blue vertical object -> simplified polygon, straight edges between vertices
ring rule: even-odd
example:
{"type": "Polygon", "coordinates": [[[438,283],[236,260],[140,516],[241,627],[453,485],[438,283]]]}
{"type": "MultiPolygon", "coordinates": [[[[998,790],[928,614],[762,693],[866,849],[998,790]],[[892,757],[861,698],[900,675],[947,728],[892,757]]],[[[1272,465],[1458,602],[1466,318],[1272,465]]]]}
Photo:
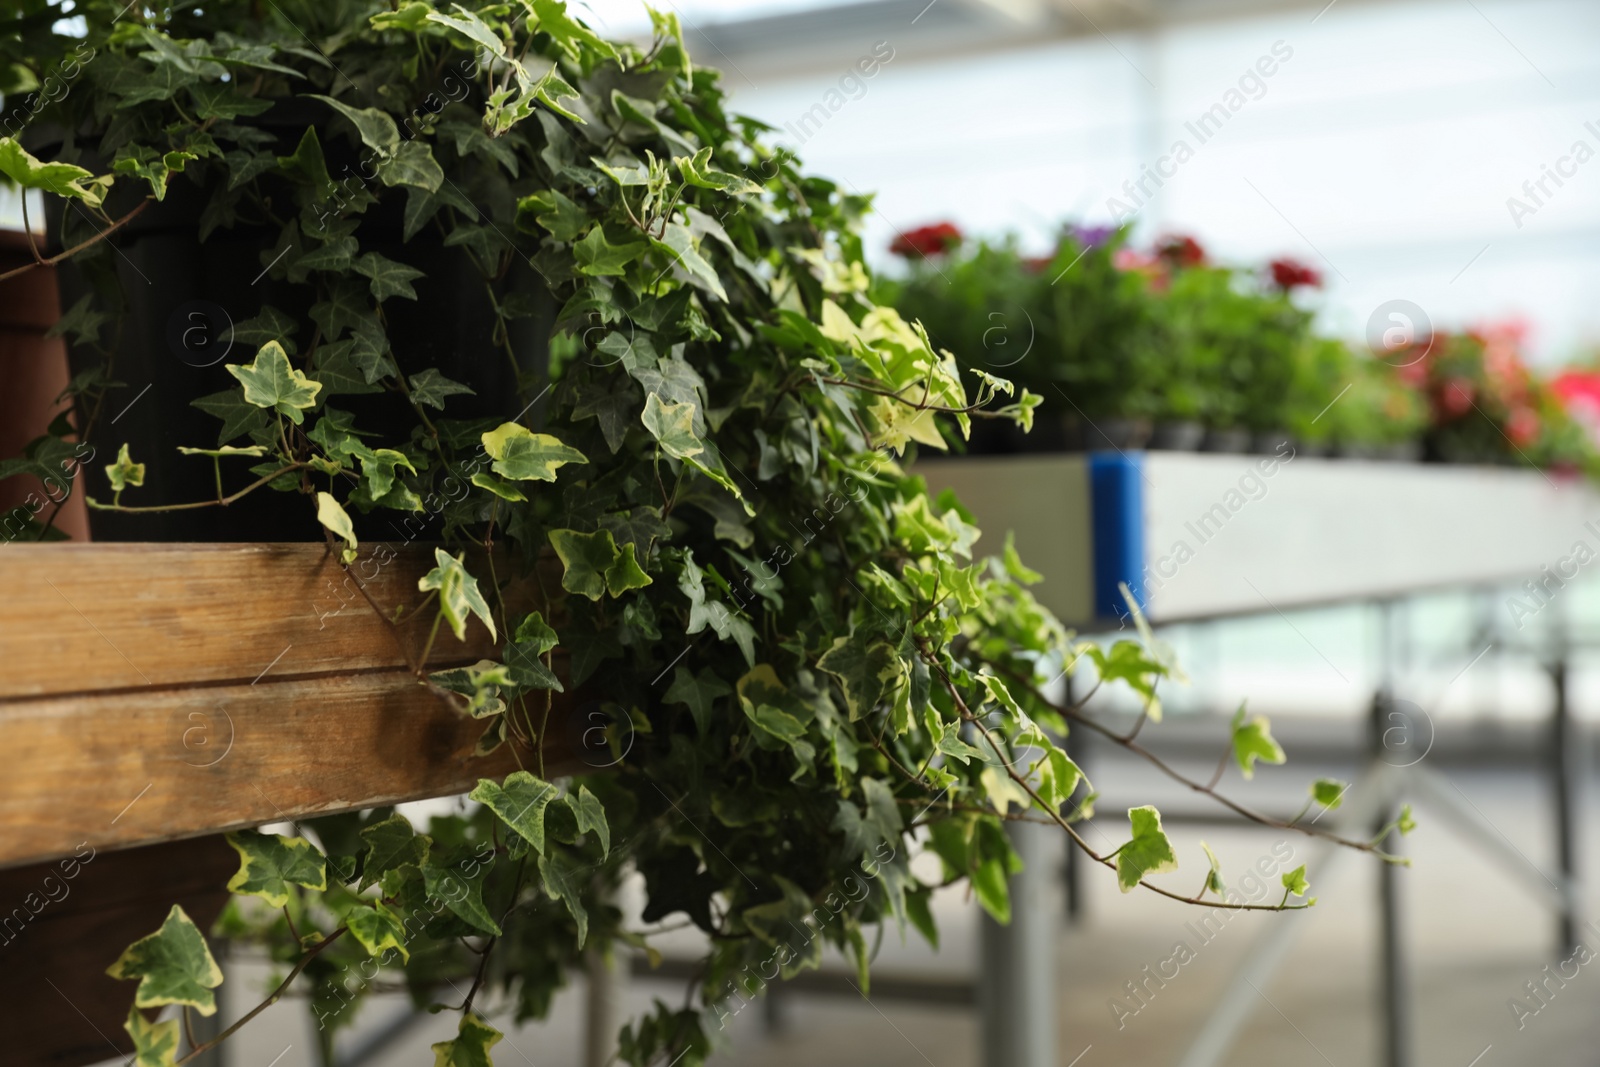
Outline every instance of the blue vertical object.
{"type": "Polygon", "coordinates": [[[1143,575],[1145,564],[1143,478],[1143,453],[1093,452],[1088,457],[1093,548],[1093,600],[1097,616],[1106,619],[1124,617],[1129,613],[1118,583],[1125,583],[1142,610],[1146,605],[1143,575]]]}

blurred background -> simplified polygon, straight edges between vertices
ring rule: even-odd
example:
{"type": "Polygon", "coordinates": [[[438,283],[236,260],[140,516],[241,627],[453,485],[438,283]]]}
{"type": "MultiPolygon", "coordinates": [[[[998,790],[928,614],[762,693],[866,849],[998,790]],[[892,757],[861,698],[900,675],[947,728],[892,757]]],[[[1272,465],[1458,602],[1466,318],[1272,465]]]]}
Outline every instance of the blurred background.
{"type": "MultiPolygon", "coordinates": [[[[1322,284],[1294,296],[1322,334],[1359,343],[1380,305],[1410,300],[1438,331],[1511,324],[1527,364],[1540,373],[1589,360],[1600,321],[1600,5],[1570,0],[1297,3],[1274,0],[683,0],[662,2],[681,13],[696,62],[722,69],[734,107],[770,123],[774,139],[847,191],[876,194],[865,222],[867,254],[892,279],[939,269],[889,247],[918,228],[949,221],[967,243],[1015,241],[1019,255],[1052,256],[1062,226],[1128,225],[1127,248],[1148,248],[1168,234],[1192,236],[1214,261],[1251,268],[1284,256],[1316,270],[1322,284]]],[[[1416,1065],[1593,1065],[1600,1036],[1600,977],[1573,957],[1571,939],[1600,940],[1551,906],[1559,860],[1556,782],[1574,769],[1572,868],[1594,874],[1600,823],[1582,784],[1592,755],[1588,741],[1566,743],[1575,764],[1552,769],[1556,661],[1579,737],[1600,706],[1600,678],[1584,645],[1600,632],[1600,591],[1582,580],[1520,630],[1503,588],[1453,590],[1388,604],[1360,603],[1162,627],[1192,682],[1166,695],[1165,743],[1177,765],[1205,778],[1219,751],[1217,719],[1241,703],[1270,714],[1291,763],[1262,770],[1247,794],[1259,809],[1293,814],[1315,774],[1354,780],[1369,763],[1369,717],[1377,689],[1414,708],[1372,763],[1399,768],[1426,758],[1449,800],[1418,799],[1411,867],[1386,884],[1365,855],[1323,863],[1306,840],[1288,841],[1321,903],[1309,913],[1241,917],[1209,938],[1192,928],[1205,913],[1145,894],[1122,897],[1108,871],[1068,869],[1063,856],[1043,853],[1060,988],[1049,1013],[1061,1066],[1382,1062],[1385,1019],[1402,1010],[1416,1065]],[[1383,978],[1386,913],[1401,947],[1410,1003],[1397,1005],[1383,978]],[[1219,1017],[1237,1024],[1213,1060],[1185,1060],[1219,1017]],[[1148,978],[1182,940],[1195,951],[1173,979],[1148,978]]],[[[976,905],[953,892],[941,899],[942,952],[885,930],[869,1000],[836,975],[754,1003],[731,1021],[721,1063],[969,1066],[984,1062],[976,1002],[995,991],[976,905]]],[[[1207,824],[1201,807],[1143,765],[1091,747],[1081,753],[1111,820],[1129,802],[1157,802],[1175,828],[1185,869],[1203,868],[1202,836],[1235,873],[1271,857],[1282,835],[1207,824]]],[[[412,1018],[399,995],[379,999],[345,1044],[349,1061],[385,1067],[428,1062],[427,1045],[454,1030],[449,1016],[412,1018]]],[[[238,1067],[311,1067],[313,1043],[305,1005],[286,1001],[241,1034],[230,1054],[238,1067]]],[[[579,979],[544,1025],[508,1033],[498,1063],[579,1064],[588,1002],[579,979]]],[[[657,971],[636,960],[615,1010],[684,997],[690,975],[672,972],[671,954],[657,971]]],[[[610,36],[645,36],[649,22],[635,0],[587,0],[593,23],[610,36]]],[[[267,984],[266,969],[239,960],[240,987],[267,984]]],[[[1243,520],[1271,527],[1272,500],[1243,520]]]]}

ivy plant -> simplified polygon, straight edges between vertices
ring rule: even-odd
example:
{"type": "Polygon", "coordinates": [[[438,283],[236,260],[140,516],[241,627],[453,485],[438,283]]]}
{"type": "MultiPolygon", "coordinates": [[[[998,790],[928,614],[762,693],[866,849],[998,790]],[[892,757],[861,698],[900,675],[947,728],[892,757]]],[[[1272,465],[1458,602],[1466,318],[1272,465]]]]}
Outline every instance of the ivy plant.
{"type": "MultiPolygon", "coordinates": [[[[1061,744],[1080,725],[1142,752],[1135,738],[1052,696],[1051,681],[1079,665],[1142,695],[1149,720],[1171,659],[1148,635],[1105,648],[1076,641],[1027,591],[1036,580],[1007,542],[982,555],[974,517],[949,495],[930,498],[908,461],[968,433],[975,418],[1028,424],[1039,398],[932,347],[922,327],[871,301],[856,227],[870,206],[766,143],[761,123],[727,113],[717,73],[692,64],[677,16],[656,12],[648,45],[608,44],[556,0],[486,2],[23,0],[0,26],[0,88],[24,95],[70,60],[77,89],[28,112],[67,135],[46,161],[12,135],[0,140],[0,171],[44,200],[64,247],[34,264],[65,262],[104,281],[62,320],[78,349],[114,353],[118,322],[136,296],[112,285],[117,240],[130,219],[183,188],[204,198],[203,230],[259,234],[260,265],[294,300],[265,304],[235,330],[230,389],[194,400],[218,420],[216,438],[185,445],[190,462],[214,466],[216,495],[196,500],[144,500],[142,442],[117,443],[116,496],[91,506],[122,511],[220,507],[249,494],[280,494],[356,579],[391,559],[394,528],[435,546],[415,606],[433,619],[427,648],[406,650],[418,684],[484,725],[480,752],[512,744],[525,769],[477,785],[466,813],[419,827],[389,809],[316,818],[289,835],[233,833],[240,864],[218,934],[256,942],[287,973],[262,1006],[293,990],[308,994],[326,1052],[364,995],[392,988],[460,1012],[459,1036],[435,1046],[438,1064],[490,1064],[504,1021],[539,1017],[585,953],[642,948],[670,917],[709,935],[688,999],[628,1022],[618,1042],[626,1064],[701,1064],[729,1016],[768,981],[819,965],[826,944],[853,957],[867,990],[873,928],[888,924],[937,941],[930,900],[937,887],[965,880],[989,913],[1009,915],[1007,819],[1045,820],[1067,834],[1121,885],[1213,907],[1251,908],[1208,868],[1192,893],[1150,880],[1179,862],[1154,808],[1133,808],[1124,847],[1100,853],[1073,826],[1091,813],[1094,793],[1061,744]],[[426,290],[427,271],[377,251],[371,221],[388,212],[411,241],[465,250],[495,321],[492,344],[469,358],[510,363],[521,389],[491,418],[456,415],[468,388],[418,359],[392,315],[426,290]],[[564,701],[602,710],[593,729],[606,769],[575,777],[545,766],[564,701]],[[422,666],[442,630],[488,633],[496,658],[433,674],[422,666]],[[289,101],[314,116],[286,142],[259,119],[289,101]],[[643,927],[624,920],[615,891],[628,875],[643,881],[643,927]],[[397,423],[357,418],[364,394],[388,394],[406,415],[397,423]],[[943,874],[932,884],[911,870],[914,850],[935,852],[943,874]],[[552,309],[531,348],[520,321],[552,309]]],[[[184,1063],[251,1020],[259,1006],[198,1047],[148,1010],[213,1013],[222,975],[191,918],[175,907],[161,928],[127,948],[110,973],[138,982],[126,1028],[145,1067],[184,1063]]],[[[117,370],[105,362],[75,379],[76,413],[6,473],[29,471],[113,430],[100,419],[117,370]]],[[[1282,756],[1259,717],[1218,742],[1247,769],[1282,756]]]]}

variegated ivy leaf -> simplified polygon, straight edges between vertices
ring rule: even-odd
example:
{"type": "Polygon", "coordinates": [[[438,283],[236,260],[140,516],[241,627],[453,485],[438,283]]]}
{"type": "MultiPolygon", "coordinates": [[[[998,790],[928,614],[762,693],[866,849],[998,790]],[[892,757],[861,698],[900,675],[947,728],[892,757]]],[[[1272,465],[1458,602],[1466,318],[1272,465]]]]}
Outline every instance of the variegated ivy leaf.
{"type": "Polygon", "coordinates": [[[465,864],[446,866],[429,861],[422,868],[425,890],[431,900],[443,900],[450,912],[475,928],[499,937],[503,932],[483,901],[483,883],[491,867],[487,865],[477,865],[470,868],[465,864]]]}
{"type": "Polygon", "coordinates": [[[134,1002],[135,1008],[150,1008],[173,1004],[186,1005],[209,1017],[217,1011],[213,989],[221,984],[223,977],[200,931],[180,906],[174,904],[159,930],[130,944],[105,973],[116,979],[139,979],[134,1002]]]}
{"type": "Polygon", "coordinates": [[[409,952],[406,943],[406,931],[399,918],[379,901],[359,903],[344,916],[344,921],[350,932],[373,957],[379,957],[387,950],[396,950],[404,961],[409,961],[409,952]]]}
{"type": "Polygon", "coordinates": [[[71,164],[57,162],[43,163],[23,149],[19,142],[10,136],[0,137],[0,173],[25,189],[37,189],[67,198],[80,200],[90,208],[99,208],[114,179],[109,175],[97,178],[89,171],[71,164]]]}
{"type": "Polygon", "coordinates": [[[835,639],[831,647],[817,662],[817,667],[838,679],[845,696],[850,718],[854,720],[871,711],[881,698],[888,683],[900,675],[899,659],[890,644],[881,640],[871,640],[860,634],[835,639]]]}
{"type": "Polygon", "coordinates": [[[466,712],[477,719],[499,714],[507,708],[500,694],[502,690],[514,687],[515,683],[510,668],[503,664],[485,659],[470,666],[434,672],[429,675],[431,681],[448,690],[469,697],[466,712]]]}
{"type": "Polygon", "coordinates": [[[326,861],[321,852],[303,837],[290,838],[251,831],[240,831],[226,835],[226,840],[241,856],[241,867],[226,885],[231,892],[260,897],[273,907],[282,907],[288,903],[290,883],[321,891],[326,889],[326,861]]]}
{"type": "Polygon", "coordinates": [[[481,434],[483,446],[493,460],[492,470],[510,479],[555,482],[558,468],[568,463],[587,463],[588,459],[582,452],[567,445],[552,435],[535,433],[516,423],[506,422],[494,430],[481,434]]]}
{"type": "Polygon", "coordinates": [[[403,815],[396,813],[386,819],[361,829],[360,836],[366,847],[361,880],[358,888],[362,890],[377,882],[385,872],[409,864],[420,868],[428,858],[431,840],[427,835],[416,834],[410,822],[403,815]]]}
{"type": "Polygon", "coordinates": [[[116,462],[105,467],[113,491],[119,493],[129,486],[143,486],[145,477],[146,464],[135,463],[131,460],[129,443],[123,443],[120,447],[116,462]]]}
{"type": "Polygon", "coordinates": [[[344,541],[347,547],[342,550],[343,561],[347,564],[353,562],[357,555],[358,543],[351,519],[342,506],[329,493],[320,491],[316,493],[317,503],[317,518],[320,523],[344,541]]]}
{"type": "Polygon", "coordinates": [[[584,786],[580,786],[577,794],[567,796],[566,801],[576,819],[579,832],[594,832],[602,847],[603,855],[609,855],[610,841],[609,825],[601,802],[584,786]]]}
{"type": "Polygon", "coordinates": [[[490,1049],[502,1039],[502,1034],[476,1014],[469,1012],[462,1016],[456,1038],[449,1041],[437,1043],[430,1046],[436,1057],[434,1067],[494,1067],[490,1049]]]}
{"type": "Polygon", "coordinates": [[[548,537],[564,567],[562,583],[564,589],[597,601],[607,593],[614,597],[626,591],[652,585],[652,580],[640,567],[636,558],[636,545],[630,542],[619,550],[610,531],[604,530],[588,533],[565,529],[550,530],[548,537]]]}
{"type": "Polygon", "coordinates": [[[1273,764],[1282,764],[1286,762],[1286,756],[1282,748],[1271,735],[1269,721],[1265,716],[1257,715],[1246,721],[1246,707],[1242,704],[1233,717],[1231,729],[1233,751],[1241,772],[1246,779],[1253,778],[1255,764],[1258,759],[1273,764]]]}
{"type": "Polygon", "coordinates": [[[583,876],[585,872],[564,851],[555,851],[539,857],[538,867],[545,892],[553,900],[560,900],[565,904],[577,927],[577,944],[580,949],[586,940],[588,921],[587,912],[582,900],[583,876]]]}
{"type": "Polygon", "coordinates": [[[152,1024],[148,1022],[137,1008],[130,1008],[129,1016],[124,1026],[133,1043],[134,1059],[126,1067],[174,1067],[179,1049],[179,1023],[177,1019],[152,1024]]]}
{"type": "Polygon", "coordinates": [[[1147,874],[1178,870],[1178,861],[1171,843],[1163,830],[1159,812],[1152,806],[1141,806],[1128,810],[1133,837],[1115,853],[1119,888],[1125,893],[1132,891],[1147,874]]]}
{"type": "Polygon", "coordinates": [[[672,403],[664,402],[657,393],[651,392],[647,398],[641,417],[643,424],[659,442],[663,451],[674,458],[688,459],[704,452],[704,444],[694,432],[694,418],[696,407],[692,402],[672,403]]]}
{"type": "Polygon", "coordinates": [[[559,794],[554,786],[525,771],[516,771],[506,776],[502,784],[483,778],[468,797],[487,806],[508,826],[527,841],[541,856],[545,850],[545,810],[559,794]]]}
{"type": "Polygon", "coordinates": [[[568,5],[560,0],[531,0],[531,5],[537,20],[535,24],[538,30],[549,34],[570,59],[577,60],[583,55],[583,49],[587,48],[614,60],[618,56],[615,47],[569,16],[567,12],[568,5]]]}
{"type": "Polygon", "coordinates": [[[476,615],[488,629],[493,638],[498,636],[490,610],[479,589],[477,581],[465,568],[464,556],[452,557],[442,549],[435,548],[436,567],[419,579],[418,588],[422,591],[438,590],[440,610],[458,640],[464,640],[469,615],[476,615]]]}
{"type": "Polygon", "coordinates": [[[303,422],[303,412],[313,407],[322,385],[291,366],[283,347],[276,341],[269,341],[260,348],[250,365],[227,364],[226,370],[242,383],[245,400],[254,406],[275,411],[288,417],[297,425],[303,422]]]}
{"type": "Polygon", "coordinates": [[[759,193],[762,187],[744,178],[715,170],[710,167],[711,147],[704,147],[692,157],[674,157],[672,161],[689,185],[740,195],[759,193]]]}

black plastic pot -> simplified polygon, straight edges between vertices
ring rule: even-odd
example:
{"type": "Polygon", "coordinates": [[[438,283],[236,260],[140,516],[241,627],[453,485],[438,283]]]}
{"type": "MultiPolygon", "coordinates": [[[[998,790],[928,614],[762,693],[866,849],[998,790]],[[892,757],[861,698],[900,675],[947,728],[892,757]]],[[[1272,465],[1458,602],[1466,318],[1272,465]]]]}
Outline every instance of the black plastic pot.
{"type": "Polygon", "coordinates": [[[1151,450],[1182,451],[1190,452],[1198,450],[1205,435],[1205,428],[1201,423],[1193,421],[1156,422],[1147,445],[1151,450]]]}
{"type": "Polygon", "coordinates": [[[1212,427],[1207,429],[1202,445],[1202,451],[1224,453],[1247,453],[1250,449],[1252,439],[1249,431],[1241,428],[1233,428],[1223,429],[1212,427]]]}
{"type": "Polygon", "coordinates": [[[1292,445],[1292,435],[1287,431],[1258,431],[1251,436],[1251,449],[1253,453],[1265,455],[1277,454],[1286,443],[1292,445]]]}
{"type": "MultiPolygon", "coordinates": [[[[230,325],[254,317],[268,304],[309,326],[304,288],[273,280],[262,255],[278,241],[278,227],[240,223],[199,238],[200,217],[221,174],[213,167],[204,189],[183,175],[173,177],[165,201],[153,203],[112,238],[111,264],[127,302],[122,333],[115,343],[112,377],[128,386],[110,393],[92,434],[98,461],[86,469],[88,493],[102,502],[112,497],[103,467],[127,441],[134,460],[146,464],[145,485],[122,494],[125,505],[167,504],[216,498],[215,476],[208,458],[179,455],[178,446],[215,447],[221,423],[190,404],[194,399],[238,386],[223,364],[251,361],[255,347],[236,343],[224,355],[230,325]]],[[[403,243],[399,191],[382,189],[384,204],[368,210],[357,233],[364,249],[427,272],[414,282],[418,300],[390,299],[383,304],[394,359],[406,374],[428,367],[470,386],[477,395],[451,397],[448,417],[512,415],[518,410],[516,374],[503,350],[490,342],[495,319],[483,280],[460,247],[446,247],[431,228],[403,243]]],[[[95,540],[196,541],[321,540],[322,532],[303,496],[260,489],[229,506],[150,514],[91,511],[91,532],[95,540]]],[[[333,176],[358,168],[358,146],[327,130],[328,109],[309,101],[289,100],[253,121],[276,136],[280,154],[291,154],[307,126],[317,126],[333,176]]],[[[391,444],[408,440],[416,417],[403,396],[386,394],[335,396],[333,405],[355,413],[357,426],[379,432],[369,443],[391,444]]],[[[519,320],[511,342],[525,373],[546,368],[552,309],[532,318],[519,320]]],[[[89,271],[69,259],[59,267],[63,308],[68,308],[95,283],[89,271]]],[[[106,207],[118,219],[143,200],[142,184],[122,177],[106,207]]],[[[250,460],[224,459],[224,490],[248,485],[250,460]]],[[[75,347],[69,352],[74,374],[97,365],[101,357],[89,348],[75,347]]],[[[49,243],[60,249],[62,214],[49,218],[49,243]]],[[[276,203],[293,205],[287,186],[271,191],[276,203]]],[[[82,164],[100,173],[104,162],[88,157],[82,164]]],[[[36,146],[40,158],[55,158],[49,146],[36,146]]],[[[313,330],[299,330],[302,354],[313,330]]]]}

